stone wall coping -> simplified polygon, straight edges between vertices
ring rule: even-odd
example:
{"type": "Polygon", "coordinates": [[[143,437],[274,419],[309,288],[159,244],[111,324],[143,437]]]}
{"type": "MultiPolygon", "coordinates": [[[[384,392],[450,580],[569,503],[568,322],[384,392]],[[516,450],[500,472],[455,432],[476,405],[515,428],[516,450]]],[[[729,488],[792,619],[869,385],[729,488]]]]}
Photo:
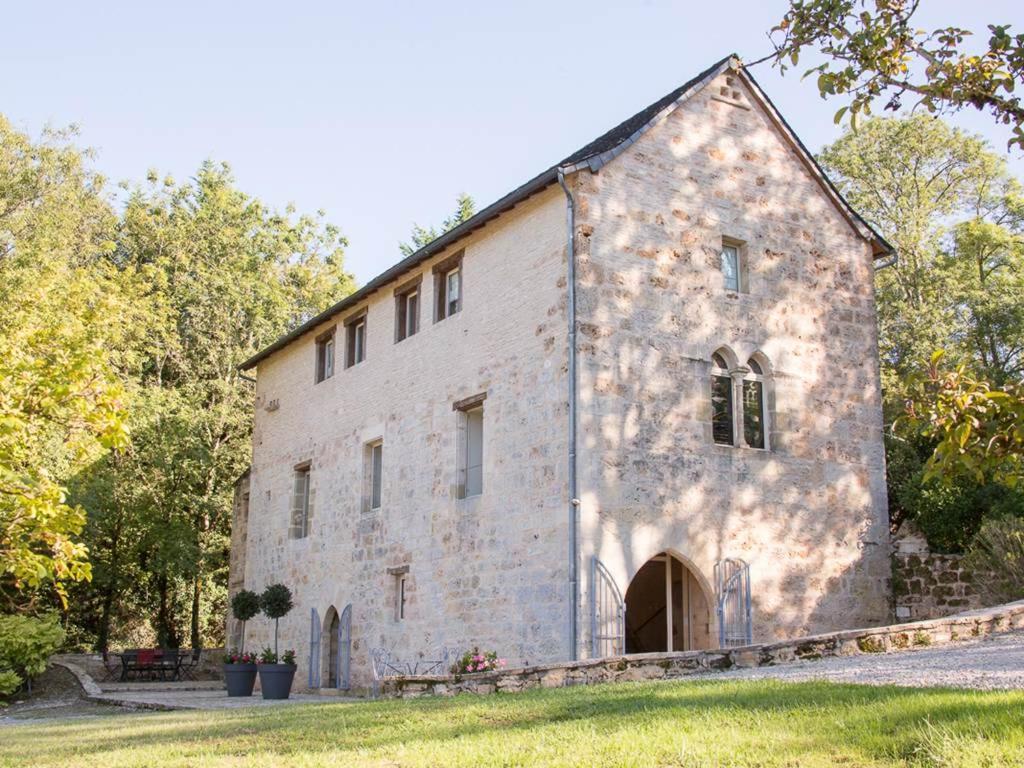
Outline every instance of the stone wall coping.
{"type": "Polygon", "coordinates": [[[86,671],[86,670],[73,661],[61,656],[56,656],[50,659],[54,665],[62,667],[71,672],[75,677],[85,693],[89,697],[102,695],[102,691],[100,687],[86,671]]]}
{"type": "Polygon", "coordinates": [[[455,675],[396,675],[383,678],[385,690],[400,695],[403,688],[408,686],[429,693],[434,686],[443,689],[453,685],[463,685],[473,688],[487,687],[508,679],[540,679],[552,673],[569,673],[605,667],[621,669],[654,666],[696,669],[708,669],[723,666],[760,666],[780,663],[788,657],[784,652],[779,660],[780,652],[793,651],[793,658],[811,658],[838,653],[881,652],[887,649],[883,642],[873,651],[858,649],[858,641],[874,638],[905,635],[914,636],[918,633],[997,622],[1019,616],[1024,618],[1024,600],[999,606],[969,611],[943,618],[804,636],[782,641],[736,647],[689,651],[634,654],[561,662],[455,675]],[[815,652],[808,647],[827,649],[825,654],[815,652]]]}

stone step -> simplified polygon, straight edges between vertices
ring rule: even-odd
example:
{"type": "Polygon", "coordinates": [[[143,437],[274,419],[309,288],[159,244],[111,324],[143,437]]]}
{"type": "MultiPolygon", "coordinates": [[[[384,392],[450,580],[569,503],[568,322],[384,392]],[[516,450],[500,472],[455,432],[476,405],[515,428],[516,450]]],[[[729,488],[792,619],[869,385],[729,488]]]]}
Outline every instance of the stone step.
{"type": "Polygon", "coordinates": [[[100,689],[105,693],[161,692],[166,693],[193,691],[213,691],[224,690],[224,681],[148,681],[130,682],[106,682],[100,684],[100,689]]]}

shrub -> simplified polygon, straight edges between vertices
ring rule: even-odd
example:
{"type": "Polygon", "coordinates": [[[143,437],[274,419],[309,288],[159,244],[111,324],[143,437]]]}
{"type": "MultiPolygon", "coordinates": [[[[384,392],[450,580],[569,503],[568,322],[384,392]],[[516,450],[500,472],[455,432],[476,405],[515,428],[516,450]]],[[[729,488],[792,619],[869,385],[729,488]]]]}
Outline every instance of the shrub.
{"type": "Polygon", "coordinates": [[[64,640],[65,634],[55,615],[40,618],[18,615],[0,616],[0,675],[4,676],[0,683],[0,689],[10,686],[12,679],[11,674],[18,678],[18,684],[23,680],[29,681],[45,671],[49,657],[60,648],[64,640]]]}
{"type": "Polygon", "coordinates": [[[22,678],[12,671],[6,670],[0,670],[0,696],[7,696],[15,692],[20,686],[22,682],[22,678]]]}
{"type": "Polygon", "coordinates": [[[991,604],[1007,602],[1024,598],[1024,521],[1016,516],[986,521],[972,541],[965,562],[966,567],[973,572],[975,582],[983,598],[991,604]]]}
{"type": "Polygon", "coordinates": [[[284,584],[274,584],[267,587],[259,598],[260,607],[265,615],[275,620],[274,641],[274,656],[276,661],[278,646],[278,625],[279,619],[287,614],[293,608],[292,593],[284,584]]]}
{"type": "Polygon", "coordinates": [[[242,622],[240,646],[244,652],[244,643],[246,622],[254,617],[260,610],[260,598],[255,592],[243,589],[238,592],[231,600],[231,606],[232,612],[236,619],[242,622]]]}
{"type": "Polygon", "coordinates": [[[231,650],[225,655],[224,662],[227,664],[252,664],[257,663],[257,658],[255,654],[246,652],[240,652],[235,650],[231,650]]]}

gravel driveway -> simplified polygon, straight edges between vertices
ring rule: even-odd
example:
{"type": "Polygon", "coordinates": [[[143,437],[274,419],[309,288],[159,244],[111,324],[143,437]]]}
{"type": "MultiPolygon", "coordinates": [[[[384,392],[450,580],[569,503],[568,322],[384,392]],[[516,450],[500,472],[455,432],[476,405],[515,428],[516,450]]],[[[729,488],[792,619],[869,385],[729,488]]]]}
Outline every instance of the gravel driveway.
{"type": "Polygon", "coordinates": [[[703,679],[776,679],[788,681],[811,680],[825,680],[830,682],[919,687],[946,686],[980,689],[1024,689],[1024,633],[1016,632],[953,645],[874,655],[870,654],[791,663],[779,666],[744,669],[701,675],[703,679]]]}

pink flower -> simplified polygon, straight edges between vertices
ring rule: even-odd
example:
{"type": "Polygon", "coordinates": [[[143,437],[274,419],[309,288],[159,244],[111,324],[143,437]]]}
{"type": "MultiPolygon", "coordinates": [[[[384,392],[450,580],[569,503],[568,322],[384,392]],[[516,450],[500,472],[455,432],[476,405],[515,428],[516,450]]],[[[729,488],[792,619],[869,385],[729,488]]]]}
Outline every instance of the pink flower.
{"type": "Polygon", "coordinates": [[[506,660],[504,659],[498,659],[497,662],[499,666],[505,666],[506,664],[506,660]]]}

